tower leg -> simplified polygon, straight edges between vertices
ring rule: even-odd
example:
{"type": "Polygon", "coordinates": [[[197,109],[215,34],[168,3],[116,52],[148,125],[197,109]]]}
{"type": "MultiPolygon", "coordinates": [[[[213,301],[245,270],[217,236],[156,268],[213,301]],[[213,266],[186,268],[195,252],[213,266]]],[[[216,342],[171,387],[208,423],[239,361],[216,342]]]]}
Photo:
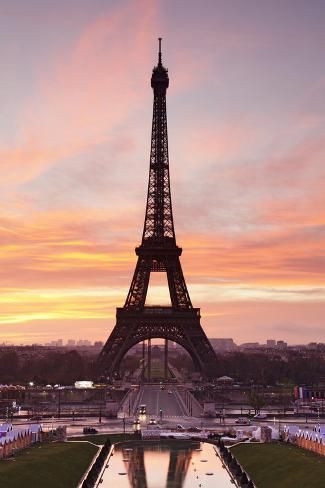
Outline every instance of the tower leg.
{"type": "Polygon", "coordinates": [[[141,377],[142,375],[142,381],[146,380],[145,379],[145,366],[146,368],[145,359],[145,341],[143,341],[142,344],[142,372],[141,377]]]}
{"type": "Polygon", "coordinates": [[[149,337],[148,342],[148,367],[147,369],[148,373],[148,377],[147,379],[149,383],[151,380],[151,340],[149,337]]]}
{"type": "Polygon", "coordinates": [[[166,382],[168,379],[168,339],[165,339],[164,354],[164,378],[166,382]]]}

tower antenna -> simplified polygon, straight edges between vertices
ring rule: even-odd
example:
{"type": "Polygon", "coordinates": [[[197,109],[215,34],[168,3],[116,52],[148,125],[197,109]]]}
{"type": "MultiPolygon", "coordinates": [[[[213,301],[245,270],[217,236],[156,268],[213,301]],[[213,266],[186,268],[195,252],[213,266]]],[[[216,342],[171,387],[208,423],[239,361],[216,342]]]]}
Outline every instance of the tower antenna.
{"type": "Polygon", "coordinates": [[[162,64],[162,60],[161,45],[162,38],[160,36],[158,39],[159,43],[159,47],[158,60],[158,64],[160,65],[162,64]]]}

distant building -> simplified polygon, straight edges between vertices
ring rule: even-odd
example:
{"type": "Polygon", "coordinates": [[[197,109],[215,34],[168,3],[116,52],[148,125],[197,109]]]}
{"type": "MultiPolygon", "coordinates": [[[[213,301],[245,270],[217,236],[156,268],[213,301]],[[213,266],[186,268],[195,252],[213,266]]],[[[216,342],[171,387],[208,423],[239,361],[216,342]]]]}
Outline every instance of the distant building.
{"type": "Polygon", "coordinates": [[[92,385],[94,385],[93,381],[85,380],[77,380],[74,385],[76,389],[80,389],[91,388],[95,387],[92,385]]]}
{"type": "Polygon", "coordinates": [[[303,385],[301,386],[295,386],[294,391],[294,395],[296,400],[303,400],[309,402],[317,402],[317,400],[325,400],[325,385],[311,386],[307,386],[303,385]]]}
{"type": "Polygon", "coordinates": [[[101,341],[95,341],[94,343],[94,347],[99,348],[101,349],[103,346],[103,342],[101,341]]]}
{"type": "Polygon", "coordinates": [[[251,349],[260,348],[261,346],[259,342],[246,342],[248,343],[244,343],[240,345],[241,348],[246,349],[251,349]]]}
{"type": "Polygon", "coordinates": [[[288,343],[282,340],[278,340],[276,344],[276,347],[279,349],[286,349],[288,345],[286,344],[288,343]]]}
{"type": "Polygon", "coordinates": [[[210,342],[213,348],[217,351],[231,351],[237,349],[237,345],[234,342],[232,338],[212,338],[211,337],[210,342]]]}
{"type": "Polygon", "coordinates": [[[50,342],[45,344],[45,346],[54,347],[63,347],[63,341],[62,339],[58,339],[56,340],[50,341],[50,342]]]}
{"type": "Polygon", "coordinates": [[[221,385],[228,386],[229,386],[233,385],[234,381],[234,379],[228,376],[220,376],[222,377],[218,377],[216,381],[219,386],[221,385]]]}
{"type": "Polygon", "coordinates": [[[69,339],[67,342],[67,346],[70,347],[74,347],[76,345],[76,341],[73,339],[69,339]]]}
{"type": "Polygon", "coordinates": [[[276,346],[276,340],[272,339],[268,339],[266,342],[266,346],[269,348],[275,348],[276,346]]]}
{"type": "Polygon", "coordinates": [[[88,347],[92,345],[92,344],[89,340],[81,339],[75,344],[79,347],[83,347],[84,346],[88,347]]]}

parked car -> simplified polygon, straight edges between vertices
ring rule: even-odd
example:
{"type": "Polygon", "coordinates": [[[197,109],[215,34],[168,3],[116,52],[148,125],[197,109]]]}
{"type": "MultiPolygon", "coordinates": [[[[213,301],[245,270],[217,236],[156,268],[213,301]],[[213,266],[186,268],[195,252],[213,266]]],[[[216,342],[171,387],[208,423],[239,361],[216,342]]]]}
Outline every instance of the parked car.
{"type": "Polygon", "coordinates": [[[220,439],[221,436],[220,433],[212,432],[214,433],[209,433],[208,435],[208,439],[220,439]]]}
{"type": "Polygon", "coordinates": [[[193,426],[193,427],[188,428],[188,431],[191,432],[201,432],[201,429],[198,427],[193,426]]]}
{"type": "Polygon", "coordinates": [[[37,422],[42,420],[42,416],[35,415],[31,417],[30,416],[29,421],[35,421],[37,422]]]}
{"type": "Polygon", "coordinates": [[[90,427],[84,427],[83,429],[83,433],[86,434],[97,434],[98,432],[98,430],[94,428],[90,427]]]}
{"type": "Polygon", "coordinates": [[[179,424],[177,424],[176,429],[179,431],[185,431],[185,429],[183,425],[179,424]]]}
{"type": "Polygon", "coordinates": [[[168,390],[168,394],[171,395],[172,394],[172,390],[168,390]]]}
{"type": "Polygon", "coordinates": [[[263,420],[267,418],[267,414],[261,413],[259,413],[253,416],[255,417],[252,418],[259,420],[263,420]]]}
{"type": "Polygon", "coordinates": [[[156,419],[150,419],[149,422],[150,425],[156,425],[157,423],[156,419]]]}
{"type": "Polygon", "coordinates": [[[245,417],[238,417],[240,418],[236,419],[235,423],[239,425],[250,425],[250,423],[251,423],[249,419],[245,417]]]}

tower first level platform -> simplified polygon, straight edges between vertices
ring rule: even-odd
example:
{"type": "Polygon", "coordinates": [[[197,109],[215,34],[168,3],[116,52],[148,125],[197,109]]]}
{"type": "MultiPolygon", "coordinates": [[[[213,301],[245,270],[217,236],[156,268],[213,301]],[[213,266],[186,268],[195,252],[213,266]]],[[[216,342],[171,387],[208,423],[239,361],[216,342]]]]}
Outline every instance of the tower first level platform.
{"type": "Polygon", "coordinates": [[[141,310],[117,308],[116,319],[116,325],[113,330],[106,346],[101,353],[102,360],[107,367],[106,374],[110,376],[119,371],[120,363],[127,352],[135,345],[148,339],[159,338],[166,339],[180,345],[188,352],[192,359],[196,370],[208,377],[213,376],[213,372],[216,360],[215,353],[200,324],[200,308],[195,308],[184,310],[175,310],[170,307],[154,306],[146,306],[141,310]]]}

